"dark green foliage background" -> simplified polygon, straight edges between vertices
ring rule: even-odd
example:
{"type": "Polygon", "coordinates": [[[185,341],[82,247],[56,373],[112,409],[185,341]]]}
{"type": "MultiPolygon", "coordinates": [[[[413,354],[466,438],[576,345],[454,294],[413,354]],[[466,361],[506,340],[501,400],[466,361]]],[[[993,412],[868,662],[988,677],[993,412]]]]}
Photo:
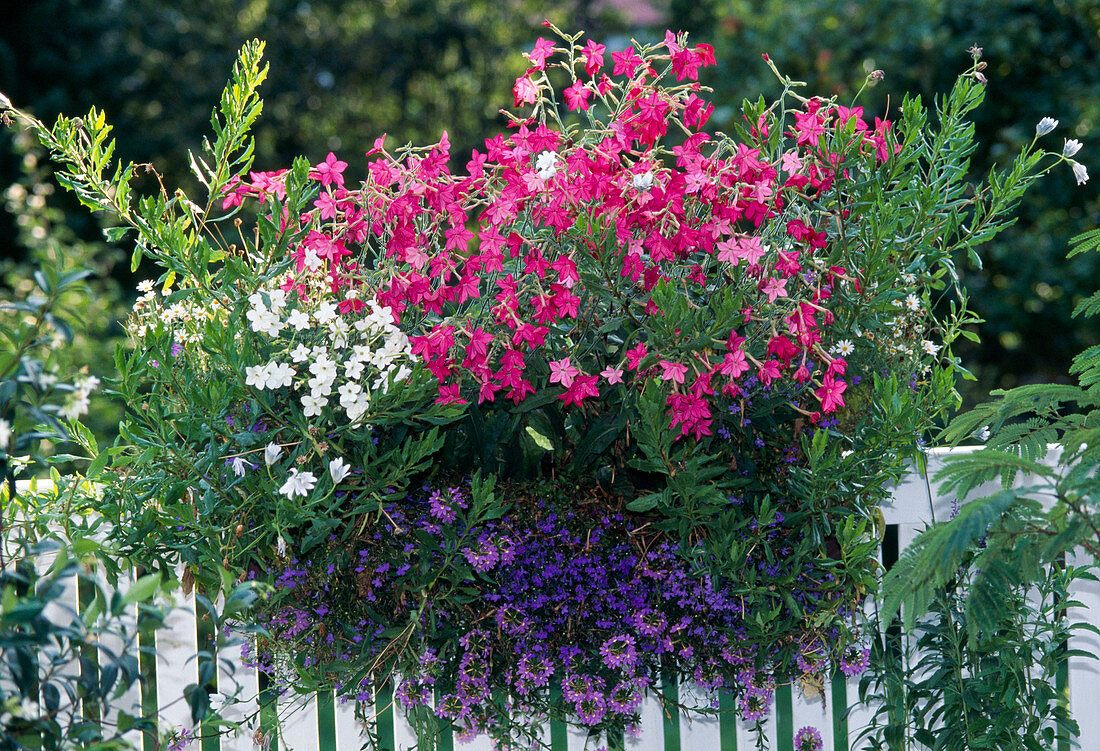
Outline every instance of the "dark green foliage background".
{"type": "MultiPolygon", "coordinates": [[[[620,48],[632,34],[653,39],[666,28],[684,29],[715,46],[720,69],[705,71],[704,82],[716,89],[714,127],[726,129],[742,97],[777,93],[778,85],[759,58],[766,50],[783,71],[808,82],[813,92],[850,97],[874,68],[887,76],[861,99],[869,114],[895,113],[904,91],[930,96],[944,92],[968,62],[967,47],[982,45],[989,83],[986,102],[976,115],[980,147],[971,164],[976,173],[1002,162],[1033,134],[1034,124],[1045,115],[1062,121],[1046,143],[1052,149],[1066,136],[1086,144],[1078,157],[1100,181],[1100,147],[1091,136],[1100,120],[1100,0],[591,0],[313,0],[26,0],[10,11],[0,31],[0,91],[44,120],[101,105],[117,128],[120,156],[154,165],[169,185],[189,185],[186,153],[208,129],[209,110],[244,39],[266,39],[272,74],[262,90],[266,109],[257,129],[257,169],[279,169],[299,153],[318,161],[331,149],[351,163],[348,175],[357,180],[365,172],[363,154],[383,131],[399,141],[431,142],[447,129],[459,155],[504,126],[497,110],[511,103],[511,87],[544,17],[620,48]]],[[[963,267],[979,314],[986,319],[981,344],[961,353],[979,380],[964,392],[968,403],[980,402],[990,389],[1038,381],[1066,381],[1071,356],[1100,338],[1088,321],[1069,321],[1074,304],[1093,290],[1100,266],[1090,255],[1064,260],[1068,237],[1097,224],[1100,213],[1095,181],[1078,188],[1065,168],[1022,203],[1019,223],[982,250],[984,269],[963,267]]],[[[0,297],[16,295],[29,263],[47,251],[16,225],[17,205],[0,212],[0,297]]],[[[95,336],[110,350],[119,330],[103,320],[129,296],[113,284],[101,284],[85,319],[99,324],[95,336]]],[[[48,198],[85,256],[100,230],[81,210],[70,210],[70,196],[55,194],[48,198]]],[[[0,188],[27,178],[21,168],[23,154],[5,131],[0,136],[0,188]]],[[[133,289],[124,248],[95,250],[100,272],[133,289]]],[[[91,421],[109,439],[113,420],[91,421]]],[[[157,181],[149,175],[137,189],[155,190],[157,181]]],[[[107,354],[91,363],[109,367],[107,354]]]]}

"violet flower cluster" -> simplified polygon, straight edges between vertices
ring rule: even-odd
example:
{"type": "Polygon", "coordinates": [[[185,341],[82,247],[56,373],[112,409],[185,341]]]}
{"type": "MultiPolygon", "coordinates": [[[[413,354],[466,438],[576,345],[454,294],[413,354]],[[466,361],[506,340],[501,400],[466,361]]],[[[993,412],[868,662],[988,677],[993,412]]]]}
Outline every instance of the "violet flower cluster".
{"type": "MultiPolygon", "coordinates": [[[[375,665],[374,675],[399,674],[396,696],[403,707],[425,706],[466,734],[503,733],[507,715],[540,719],[553,714],[594,730],[633,724],[646,691],[660,691],[662,676],[733,694],[742,718],[753,723],[767,716],[776,684],[832,669],[839,661],[848,673],[863,654],[843,624],[857,595],[809,564],[792,578],[782,562],[749,561],[763,581],[781,581],[800,608],[797,615],[775,594],[776,613],[748,612],[742,583],[710,573],[697,551],[684,550],[667,534],[653,532],[646,517],[602,504],[562,503],[534,488],[514,488],[506,512],[494,519],[478,518],[467,485],[423,488],[383,510],[384,523],[349,546],[334,539],[309,557],[288,559],[274,581],[280,594],[267,616],[268,639],[259,644],[260,655],[296,654],[303,668],[335,676],[349,663],[375,665]],[[765,646],[746,636],[753,620],[766,617],[798,624],[789,639],[765,646]]],[[[782,552],[784,536],[799,532],[784,527],[782,513],[760,533],[782,552]]],[[[369,699],[366,683],[342,691],[369,699]]]]}

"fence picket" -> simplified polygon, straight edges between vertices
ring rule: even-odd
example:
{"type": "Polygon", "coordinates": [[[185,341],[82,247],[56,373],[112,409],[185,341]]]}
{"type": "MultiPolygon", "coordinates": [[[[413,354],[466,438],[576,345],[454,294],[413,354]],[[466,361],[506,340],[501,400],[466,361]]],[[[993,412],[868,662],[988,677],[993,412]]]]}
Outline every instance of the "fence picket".
{"type": "MultiPolygon", "coordinates": [[[[712,749],[717,750],[721,748],[721,738],[718,718],[714,716],[693,715],[681,711],[678,716],[681,748],[684,751],[692,751],[696,749],[712,749]]],[[[705,692],[698,688],[687,684],[680,687],[681,702],[686,706],[702,707],[707,706],[714,700],[714,692],[705,692]]]]}
{"type": "MultiPolygon", "coordinates": [[[[641,751],[736,751],[755,745],[750,725],[733,720],[733,701],[726,693],[716,698],[724,714],[717,717],[690,716],[671,707],[668,714],[652,691],[642,704],[639,732],[596,744],[581,730],[552,721],[543,729],[543,739],[553,751],[590,751],[598,745],[641,751]]],[[[147,679],[140,691],[136,686],[119,698],[114,710],[159,707],[161,719],[176,728],[191,729],[190,709],[182,699],[184,687],[197,681],[197,640],[211,637],[196,620],[194,596],[187,596],[168,617],[168,628],[157,632],[157,660],[142,659],[142,670],[147,679]]],[[[873,708],[856,705],[845,715],[847,705],[858,701],[858,680],[835,677],[823,685],[823,694],[806,696],[800,686],[780,687],[764,727],[772,748],[781,751],[791,749],[793,733],[806,724],[818,728],[827,750],[852,751],[851,737],[869,720],[873,708]]],[[[268,733],[270,751],[343,751],[362,747],[361,722],[355,717],[356,703],[338,700],[329,693],[305,699],[305,708],[290,712],[292,698],[289,694],[277,702],[283,719],[280,734],[268,733]]],[[[938,493],[933,476],[943,465],[947,450],[930,451],[925,475],[914,471],[903,477],[882,509],[887,528],[880,560],[888,565],[931,520],[949,520],[957,505],[952,496],[938,493]]],[[[1100,737],[1100,714],[1093,709],[1100,701],[1100,662],[1076,657],[1070,659],[1066,684],[1070,706],[1084,739],[1100,737]]],[[[235,654],[220,654],[217,684],[219,692],[230,695],[240,683],[239,703],[227,705],[221,714],[233,722],[258,715],[261,675],[235,654]]],[[[391,683],[379,687],[367,710],[379,720],[379,749],[403,751],[417,742],[411,725],[393,703],[391,683]]],[[[1082,605],[1069,610],[1070,619],[1100,623],[1100,582],[1077,581],[1071,594],[1082,605]]],[[[86,605],[93,591],[72,576],[61,602],[50,605],[49,616],[66,620],[86,605]]],[[[255,719],[238,733],[202,745],[201,751],[255,751],[255,719]]],[[[1080,630],[1072,638],[1070,648],[1100,655],[1100,636],[1080,630]]],[[[698,688],[678,686],[681,703],[695,707],[710,701],[698,688]]],[[[123,645],[117,637],[105,637],[96,656],[100,663],[123,645]]],[[[466,751],[489,751],[493,745],[483,738],[461,746],[466,751]]],[[[971,498],[997,491],[1000,485],[994,481],[973,491],[971,498]]],[[[457,743],[447,732],[436,751],[452,751],[457,743]]],[[[265,730],[272,730],[274,706],[265,709],[265,730]]],[[[41,573],[53,562],[45,555],[35,563],[41,573]]],[[[139,616],[133,606],[125,616],[133,626],[139,616]]],[[[80,668],[75,660],[62,669],[76,675],[80,668]]],[[[155,739],[145,738],[144,751],[155,751],[155,739]]],[[[1052,465],[1059,459],[1056,450],[1045,460],[1052,465]]],[[[128,576],[119,583],[125,588],[134,579],[128,576]]],[[[1016,486],[1027,483],[1026,478],[1017,477],[1016,486]]],[[[671,700],[677,693],[665,690],[671,700]]]]}

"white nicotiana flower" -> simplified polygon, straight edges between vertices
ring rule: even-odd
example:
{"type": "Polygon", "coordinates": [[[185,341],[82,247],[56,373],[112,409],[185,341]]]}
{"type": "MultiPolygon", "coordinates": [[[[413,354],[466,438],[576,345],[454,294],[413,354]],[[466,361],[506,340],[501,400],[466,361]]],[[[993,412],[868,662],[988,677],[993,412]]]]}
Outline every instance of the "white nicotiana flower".
{"type": "Polygon", "coordinates": [[[1082,143],[1075,139],[1069,139],[1065,141],[1063,149],[1063,156],[1067,158],[1074,156],[1082,147],[1082,143]]]}
{"type": "Polygon", "coordinates": [[[1059,121],[1049,117],[1044,117],[1036,124],[1036,134],[1039,136],[1043,136],[1053,131],[1058,126],[1059,121]]]}
{"type": "Polygon", "coordinates": [[[304,330],[310,327],[310,320],[308,314],[298,309],[294,309],[289,315],[287,319],[287,323],[298,331],[304,330]]]}
{"type": "Polygon", "coordinates": [[[345,320],[338,316],[329,323],[329,329],[332,342],[335,348],[341,349],[347,346],[348,340],[349,328],[345,320]]]}
{"type": "Polygon", "coordinates": [[[362,377],[364,367],[364,363],[361,361],[353,358],[348,360],[345,364],[345,375],[348,379],[357,380],[362,377]]]}
{"type": "Polygon", "coordinates": [[[310,371],[321,381],[327,381],[330,383],[337,377],[336,363],[328,357],[327,353],[320,355],[309,367],[310,371]]]}
{"type": "Polygon", "coordinates": [[[246,313],[246,318],[249,320],[251,329],[255,332],[259,333],[263,333],[273,337],[278,336],[284,325],[281,319],[276,315],[265,308],[253,308],[246,313]]]}
{"type": "Polygon", "coordinates": [[[556,173],[558,169],[558,159],[556,154],[551,151],[543,151],[536,157],[535,166],[539,178],[543,180],[551,179],[556,173]]]}
{"type": "Polygon", "coordinates": [[[245,370],[246,376],[245,386],[251,386],[263,390],[266,386],[268,378],[268,365],[260,365],[258,366],[246,366],[245,370]]]}
{"type": "Polygon", "coordinates": [[[273,311],[280,311],[286,306],[286,291],[280,288],[276,288],[268,292],[268,296],[270,301],[270,306],[273,311]]]}
{"type": "Polygon", "coordinates": [[[358,424],[366,414],[369,408],[370,401],[368,392],[364,392],[359,394],[351,404],[345,407],[346,412],[350,421],[354,424],[358,424]]]}
{"type": "Polygon", "coordinates": [[[341,385],[338,389],[340,396],[340,405],[346,409],[355,403],[357,398],[362,392],[361,386],[353,382],[348,382],[341,385]]]}
{"type": "Polygon", "coordinates": [[[303,413],[305,417],[314,417],[322,414],[322,410],[327,404],[327,399],[321,395],[314,393],[302,396],[301,402],[303,407],[303,413]]]}
{"type": "Polygon", "coordinates": [[[264,460],[266,465],[270,467],[278,460],[282,453],[282,447],[273,442],[264,447],[264,460]]]}
{"type": "Polygon", "coordinates": [[[315,377],[310,379],[307,384],[313,397],[329,396],[332,392],[332,380],[323,380],[315,377]]]}
{"type": "Polygon", "coordinates": [[[635,189],[641,191],[646,191],[652,188],[654,181],[654,174],[650,171],[639,174],[635,174],[632,179],[632,184],[635,189]]]}
{"type": "Polygon", "coordinates": [[[310,349],[303,344],[299,344],[289,353],[293,362],[298,363],[306,361],[310,356],[310,349]]]}
{"type": "Polygon", "coordinates": [[[314,315],[317,321],[323,325],[330,323],[337,315],[337,310],[336,306],[329,302],[323,302],[318,308],[314,315]]]}
{"type": "Polygon", "coordinates": [[[322,260],[313,248],[307,247],[304,256],[304,266],[311,272],[316,272],[324,265],[322,260]]]}
{"type": "Polygon", "coordinates": [[[1071,160],[1070,163],[1077,185],[1084,185],[1089,179],[1085,165],[1071,160]]]}
{"type": "Polygon", "coordinates": [[[838,342],[835,346],[833,351],[837,356],[846,357],[854,352],[854,347],[851,341],[847,339],[845,339],[838,342]]]}
{"type": "Polygon", "coordinates": [[[310,471],[300,472],[295,468],[291,468],[285,482],[280,488],[278,492],[286,497],[291,498],[298,496],[306,497],[316,484],[316,476],[310,471]]]}
{"type": "Polygon", "coordinates": [[[345,463],[343,459],[338,457],[330,461],[328,467],[330,475],[336,484],[340,483],[351,471],[350,466],[345,463]]]}
{"type": "Polygon", "coordinates": [[[13,433],[11,422],[5,419],[0,419],[0,450],[6,451],[9,447],[13,433]]]}
{"type": "Polygon", "coordinates": [[[272,361],[267,365],[266,382],[266,388],[272,390],[283,387],[288,387],[292,385],[292,380],[295,374],[294,370],[289,364],[272,361]]]}

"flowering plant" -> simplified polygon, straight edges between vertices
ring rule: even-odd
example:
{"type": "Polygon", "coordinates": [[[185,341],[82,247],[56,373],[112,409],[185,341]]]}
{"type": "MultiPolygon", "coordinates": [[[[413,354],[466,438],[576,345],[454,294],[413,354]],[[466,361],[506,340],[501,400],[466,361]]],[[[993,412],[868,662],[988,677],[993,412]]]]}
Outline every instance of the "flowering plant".
{"type": "Polygon", "coordinates": [[[973,320],[953,276],[954,257],[996,234],[1048,154],[1032,146],[970,194],[963,177],[974,131],[965,118],[983,98],[977,60],[938,107],[935,127],[919,100],[905,99],[897,124],[821,97],[806,98],[776,70],[783,92],[775,102],[745,102],[731,135],[705,130],[714,111],[697,76],[714,54],[680,35],[618,51],[559,32],[559,43],[539,38],[516,85],[510,133],[494,136],[455,173],[448,142],[392,150],[379,137],[359,187],[337,155],[269,172],[253,171],[247,129],[260,113],[261,43],[247,44],[214,118],[215,139],[191,164],[207,191],[200,204],[181,193],[132,197],[133,164],[107,174],[112,150],[101,112],[38,131],[64,165],[59,178],[88,204],[119,216],[113,240],[136,230],[134,269],[147,254],[164,272],[144,286],[130,326],[135,348],[118,354],[117,391],[131,409],[112,468],[120,480],[107,507],[125,544],[165,570],[181,560],[200,587],[216,588],[237,577],[267,578],[277,585],[253,659],[363,699],[398,674],[397,696],[425,733],[436,718],[507,741],[533,736],[533,722],[549,713],[598,731],[631,723],[646,690],[674,703],[678,678],[726,692],[749,721],[762,721],[777,683],[863,669],[856,614],[875,581],[876,507],[929,426],[954,402],[953,342],[973,320]]]}

